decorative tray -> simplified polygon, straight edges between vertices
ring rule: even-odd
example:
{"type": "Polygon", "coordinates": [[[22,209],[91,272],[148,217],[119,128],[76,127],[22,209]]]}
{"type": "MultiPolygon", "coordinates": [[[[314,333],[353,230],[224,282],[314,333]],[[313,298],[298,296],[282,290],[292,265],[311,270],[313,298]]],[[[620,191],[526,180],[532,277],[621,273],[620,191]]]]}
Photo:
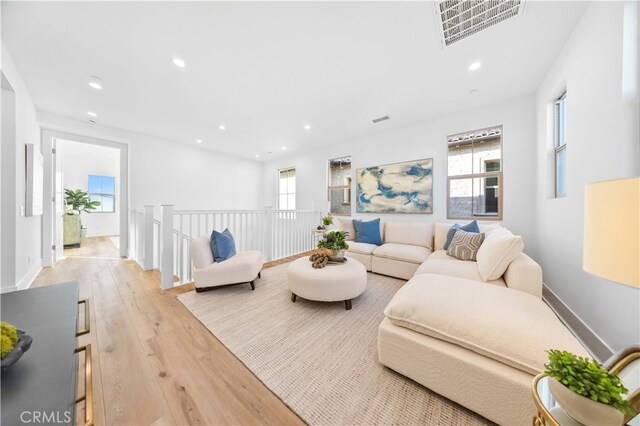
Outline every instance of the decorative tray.
{"type": "Polygon", "coordinates": [[[8,368],[12,365],[16,363],[20,358],[30,347],[32,343],[32,338],[23,331],[21,330],[16,330],[18,340],[11,351],[7,354],[5,358],[1,360],[0,366],[3,371],[8,368]]]}

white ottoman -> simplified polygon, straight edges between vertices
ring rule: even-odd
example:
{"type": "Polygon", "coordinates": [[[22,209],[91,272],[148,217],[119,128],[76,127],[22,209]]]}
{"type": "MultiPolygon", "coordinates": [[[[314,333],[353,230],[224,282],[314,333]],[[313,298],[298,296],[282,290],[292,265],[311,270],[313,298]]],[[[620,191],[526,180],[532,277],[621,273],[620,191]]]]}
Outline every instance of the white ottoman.
{"type": "Polygon", "coordinates": [[[361,263],[349,258],[346,263],[338,265],[330,264],[321,269],[314,269],[308,258],[304,257],[293,261],[289,266],[287,271],[289,288],[292,292],[291,300],[295,303],[297,296],[308,300],[329,302],[344,301],[347,310],[352,309],[351,300],[365,291],[367,282],[367,271],[361,263]]]}

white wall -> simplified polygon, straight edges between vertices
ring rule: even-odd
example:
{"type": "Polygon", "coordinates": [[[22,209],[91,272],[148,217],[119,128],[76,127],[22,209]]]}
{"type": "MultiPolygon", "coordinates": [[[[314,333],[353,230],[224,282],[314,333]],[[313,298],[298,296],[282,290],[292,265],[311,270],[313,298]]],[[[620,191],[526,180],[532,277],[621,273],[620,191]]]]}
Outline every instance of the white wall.
{"type": "Polygon", "coordinates": [[[169,141],[106,126],[79,121],[43,112],[38,112],[38,118],[43,128],[61,131],[78,135],[126,143],[129,147],[129,156],[130,204],[131,208],[141,208],[146,205],[174,204],[176,209],[255,209],[263,207],[262,189],[258,183],[262,176],[262,164],[258,162],[220,153],[190,145],[169,141]]]}
{"type": "MultiPolygon", "coordinates": [[[[2,223],[2,251],[13,250],[16,257],[5,264],[3,256],[1,291],[8,291],[28,287],[41,268],[42,251],[41,242],[41,216],[26,217],[21,214],[26,204],[25,185],[25,143],[31,143],[40,149],[40,130],[36,117],[36,109],[28,91],[18,73],[6,47],[2,43],[1,50],[1,69],[15,95],[15,129],[12,140],[5,140],[7,133],[2,134],[3,155],[9,151],[15,164],[10,168],[3,167],[12,160],[3,158],[2,179],[2,208],[4,213],[2,223]],[[9,150],[5,149],[5,144],[12,144],[9,150]]],[[[3,113],[3,121],[10,117],[3,113]]],[[[10,124],[3,122],[3,127],[10,124]]]]}
{"type": "MultiPolygon", "coordinates": [[[[447,135],[503,124],[504,207],[503,223],[515,232],[524,236],[527,252],[534,254],[533,213],[535,173],[534,96],[526,96],[476,110],[461,113],[343,143],[325,146],[314,151],[293,155],[266,163],[264,169],[265,203],[276,206],[276,189],[277,170],[285,167],[296,166],[297,205],[300,209],[321,208],[326,211],[327,171],[327,160],[346,155],[352,155],[352,177],[357,168],[427,158],[434,158],[434,213],[430,215],[388,215],[369,214],[355,215],[367,218],[382,217],[387,220],[414,220],[443,221],[446,217],[447,135]]],[[[355,178],[351,194],[355,197],[355,178]]],[[[355,214],[355,203],[352,203],[352,214],[355,214]]]]}
{"type": "Polygon", "coordinates": [[[82,226],[87,228],[87,236],[111,236],[120,234],[119,225],[119,213],[121,204],[120,195],[120,166],[119,162],[120,154],[118,149],[89,144],[63,140],[58,140],[57,148],[60,152],[61,158],[64,188],[88,191],[88,183],[89,175],[108,176],[115,176],[115,212],[103,212],[81,213],[82,226]]]}
{"type": "MultiPolygon", "coordinates": [[[[534,204],[537,228],[538,260],[543,267],[545,282],[613,351],[640,342],[640,291],[607,281],[585,273],[582,268],[584,190],[586,183],[629,176],[629,169],[624,165],[629,156],[638,156],[632,149],[637,146],[638,114],[625,114],[626,105],[623,96],[623,3],[594,2],[589,7],[539,89],[536,96],[537,124],[536,170],[537,190],[534,204]],[[567,195],[563,198],[553,199],[553,151],[551,103],[565,88],[567,92],[568,135],[567,156],[567,195]],[[627,129],[636,127],[635,138],[627,129]]],[[[633,91],[631,103],[638,103],[637,85],[633,91]]],[[[635,58],[628,58],[637,64],[638,52],[636,43],[635,58]]]]}

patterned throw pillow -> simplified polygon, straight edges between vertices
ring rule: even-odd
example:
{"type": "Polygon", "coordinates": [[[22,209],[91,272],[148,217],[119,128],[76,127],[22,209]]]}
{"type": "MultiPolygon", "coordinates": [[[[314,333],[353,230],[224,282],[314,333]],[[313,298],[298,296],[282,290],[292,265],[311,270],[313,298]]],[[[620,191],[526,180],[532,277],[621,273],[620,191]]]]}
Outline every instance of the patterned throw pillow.
{"type": "Polygon", "coordinates": [[[483,233],[479,233],[467,232],[458,228],[453,237],[452,241],[447,250],[447,254],[462,260],[469,261],[476,261],[477,253],[484,240],[485,236],[483,233]]]}

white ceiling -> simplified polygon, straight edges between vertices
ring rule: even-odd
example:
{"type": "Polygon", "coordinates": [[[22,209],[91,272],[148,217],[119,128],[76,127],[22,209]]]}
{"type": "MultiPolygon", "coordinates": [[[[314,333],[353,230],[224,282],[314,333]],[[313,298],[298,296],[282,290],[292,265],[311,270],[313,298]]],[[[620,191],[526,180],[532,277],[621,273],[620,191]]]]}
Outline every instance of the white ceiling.
{"type": "Polygon", "coordinates": [[[216,2],[2,2],[2,38],[39,109],[86,121],[88,110],[97,112],[99,123],[194,145],[202,138],[204,147],[252,158],[258,153],[263,160],[282,154],[281,147],[302,151],[323,144],[330,144],[534,92],[587,6],[582,2],[540,2],[528,1],[523,15],[509,20],[443,49],[437,30],[434,4],[429,2],[216,2]],[[90,75],[101,76],[105,90],[99,91],[87,87],[90,75]],[[171,63],[174,56],[185,59],[187,66],[181,70],[171,63]],[[373,126],[371,119],[387,114],[392,119],[373,126]],[[482,60],[482,68],[469,73],[468,64],[482,60]],[[313,127],[309,132],[302,127],[307,123],[313,127]],[[223,123],[227,131],[217,129],[223,123]]]}

